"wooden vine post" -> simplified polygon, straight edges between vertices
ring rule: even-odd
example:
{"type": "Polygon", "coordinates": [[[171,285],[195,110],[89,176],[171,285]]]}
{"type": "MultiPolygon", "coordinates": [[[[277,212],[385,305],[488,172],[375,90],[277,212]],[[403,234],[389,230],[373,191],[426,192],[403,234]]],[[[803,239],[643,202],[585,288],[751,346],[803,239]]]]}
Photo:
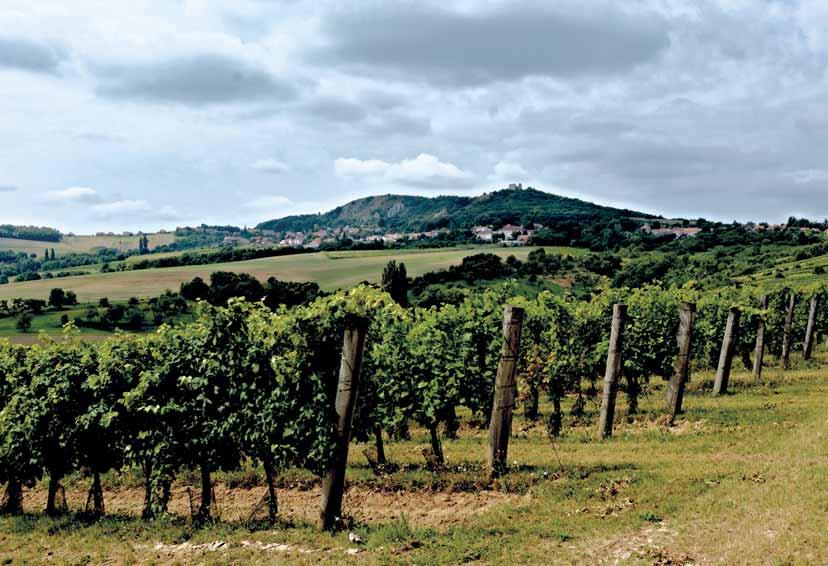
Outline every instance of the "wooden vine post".
{"type": "Polygon", "coordinates": [[[604,439],[612,436],[614,418],[618,386],[623,362],[622,355],[624,327],[627,315],[627,304],[614,304],[613,309],[609,347],[605,371],[603,392],[599,423],[599,437],[604,439]]]}
{"type": "Polygon", "coordinates": [[[716,375],[714,385],[714,394],[719,395],[727,393],[728,384],[731,370],[734,351],[739,330],[740,310],[735,307],[731,307],[728,316],[716,375]]]}
{"type": "Polygon", "coordinates": [[[672,422],[682,409],[682,404],[685,387],[689,377],[689,369],[692,337],[696,308],[696,304],[684,302],[680,308],[680,318],[677,339],[679,350],[675,362],[673,374],[669,382],[667,392],[667,406],[672,422]]]}
{"type": "Polygon", "coordinates": [[[328,530],[333,529],[341,516],[341,511],[353,415],[359,387],[361,367],[368,324],[366,319],[359,318],[348,322],[344,333],[343,346],[335,405],[337,424],[335,435],[335,452],[322,484],[321,511],[321,520],[323,529],[328,530]]]}
{"type": "Polygon", "coordinates": [[[789,369],[790,365],[790,359],[792,336],[792,330],[793,320],[796,298],[796,293],[792,290],[791,292],[785,318],[783,332],[782,357],[782,369],[789,369]]]}
{"type": "Polygon", "coordinates": [[[757,321],[756,342],[754,355],[753,376],[756,380],[760,379],[762,374],[764,353],[765,349],[765,311],[767,310],[769,300],[767,295],[762,297],[761,306],[763,313],[759,315],[757,321]]]}
{"type": "Polygon", "coordinates": [[[809,360],[811,357],[813,348],[817,313],[819,305],[819,296],[815,292],[810,301],[809,317],[807,325],[803,353],[804,360],[809,360]]]}
{"type": "Polygon", "coordinates": [[[503,331],[504,340],[495,381],[494,397],[488,439],[487,463],[492,477],[497,477],[505,471],[507,464],[508,443],[510,438],[512,417],[516,394],[516,377],[520,348],[521,335],[524,318],[524,309],[507,304],[504,310],[503,331]]]}

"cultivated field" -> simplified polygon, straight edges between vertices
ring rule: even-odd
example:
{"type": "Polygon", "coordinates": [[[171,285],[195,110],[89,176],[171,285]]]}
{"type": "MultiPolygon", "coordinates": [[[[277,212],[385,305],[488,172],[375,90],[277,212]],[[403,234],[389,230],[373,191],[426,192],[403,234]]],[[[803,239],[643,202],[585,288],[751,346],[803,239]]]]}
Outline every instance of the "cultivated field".
{"type": "MultiPolygon", "coordinates": [[[[662,383],[655,383],[642,401],[642,413],[628,420],[620,414],[612,440],[595,441],[596,403],[588,401],[585,416],[567,417],[564,436],[551,443],[542,425],[529,424],[516,414],[509,457],[513,472],[487,488],[484,468],[485,433],[465,423],[457,440],[444,442],[449,469],[438,473],[425,470],[420,450],[429,443],[426,432],[415,428],[412,441],[388,443],[389,458],[402,469],[384,476],[374,476],[364,462],[361,445],[353,445],[344,511],[351,523],[350,529],[336,535],[322,534],[314,524],[320,487],[309,475],[293,471],[279,480],[282,524],[270,528],[247,522],[265,491],[261,469],[219,475],[216,496],[222,522],[200,530],[190,526],[188,492],[198,492],[196,473],[185,476],[174,485],[171,507],[178,517],[149,524],[138,519],[143,495],[138,471],[104,477],[109,517],[95,524],[73,514],[52,520],[40,514],[46,497],[43,484],[27,492],[24,505],[30,515],[0,518],[0,558],[8,563],[100,564],[104,563],[297,564],[461,564],[816,564],[828,562],[825,527],[828,522],[828,450],[826,355],[819,352],[818,360],[784,373],[768,367],[760,384],[741,371],[732,377],[733,394],[718,398],[711,395],[712,374],[695,375],[685,400],[686,412],[673,427],[665,426],[662,383]],[[361,543],[350,542],[349,533],[359,536],[361,543]]],[[[71,510],[84,505],[89,479],[75,477],[65,483],[71,510]]],[[[567,415],[575,400],[567,399],[567,415]]]]}
{"type": "MultiPolygon", "coordinates": [[[[46,242],[5,238],[0,238],[0,250],[12,250],[41,256],[46,249],[55,249],[56,254],[75,252],[90,252],[97,248],[112,248],[124,251],[138,248],[138,235],[129,237],[123,236],[64,236],[62,242],[46,242]]],[[[148,235],[150,248],[172,243],[176,236],[172,233],[148,235]]]]}
{"type": "MultiPolygon", "coordinates": [[[[230,263],[108,273],[17,283],[0,286],[0,298],[46,298],[53,287],[75,291],[80,302],[93,301],[101,297],[107,297],[113,300],[123,300],[133,297],[147,297],[156,296],[168,289],[177,290],[181,283],[198,276],[207,281],[211,273],[219,270],[250,274],[263,281],[272,276],[285,281],[316,281],[325,291],[353,286],[363,281],[377,282],[386,264],[391,260],[404,261],[409,275],[414,276],[430,271],[461,263],[463,257],[484,251],[496,254],[504,258],[514,255],[523,261],[533,248],[504,248],[479,246],[475,247],[444,249],[355,251],[320,253],[277,257],[230,263]]],[[[547,251],[574,255],[585,252],[571,248],[547,248],[547,251]]]]}

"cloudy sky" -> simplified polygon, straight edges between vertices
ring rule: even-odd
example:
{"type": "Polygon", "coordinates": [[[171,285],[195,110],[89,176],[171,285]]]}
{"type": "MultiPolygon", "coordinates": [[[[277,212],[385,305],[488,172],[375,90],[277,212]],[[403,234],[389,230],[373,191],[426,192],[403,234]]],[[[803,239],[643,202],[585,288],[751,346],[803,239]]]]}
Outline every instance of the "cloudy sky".
{"type": "Polygon", "coordinates": [[[828,11],[825,0],[560,0],[553,2],[470,0],[429,2],[330,2],[323,0],[38,0],[1,0],[0,5],[0,222],[42,224],[82,233],[101,230],[150,229],[203,222],[245,224],[292,213],[323,211],[356,197],[391,192],[411,194],[478,194],[517,180],[548,191],[665,214],[722,219],[782,219],[791,214],[820,218],[828,216],[828,11]]]}

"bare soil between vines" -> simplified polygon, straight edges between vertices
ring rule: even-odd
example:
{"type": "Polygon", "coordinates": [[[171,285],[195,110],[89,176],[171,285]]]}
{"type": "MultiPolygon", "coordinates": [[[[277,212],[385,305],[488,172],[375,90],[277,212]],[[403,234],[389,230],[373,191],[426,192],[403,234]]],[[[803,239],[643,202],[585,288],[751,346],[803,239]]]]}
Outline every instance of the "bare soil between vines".
{"type": "MultiPolygon", "coordinates": [[[[384,522],[403,519],[413,526],[443,529],[463,523],[468,517],[480,514],[501,505],[515,505],[531,497],[486,490],[475,493],[463,492],[398,491],[392,492],[355,485],[347,489],[343,506],[345,514],[357,523],[384,522]]],[[[221,481],[214,486],[216,501],[214,513],[221,521],[247,522],[255,512],[266,493],[266,487],[231,488],[221,481]]],[[[314,523],[318,518],[320,492],[318,488],[304,489],[278,489],[280,519],[295,523],[314,523]]],[[[144,494],[143,489],[136,487],[112,487],[105,490],[105,507],[108,514],[140,517],[144,494]]],[[[174,485],[169,506],[171,514],[189,518],[191,511],[191,500],[194,509],[198,506],[199,490],[194,486],[174,485]]],[[[40,484],[36,489],[25,491],[24,510],[37,513],[45,508],[47,493],[40,484]]],[[[70,511],[80,511],[85,507],[87,494],[79,483],[66,491],[66,499],[70,511]]]]}

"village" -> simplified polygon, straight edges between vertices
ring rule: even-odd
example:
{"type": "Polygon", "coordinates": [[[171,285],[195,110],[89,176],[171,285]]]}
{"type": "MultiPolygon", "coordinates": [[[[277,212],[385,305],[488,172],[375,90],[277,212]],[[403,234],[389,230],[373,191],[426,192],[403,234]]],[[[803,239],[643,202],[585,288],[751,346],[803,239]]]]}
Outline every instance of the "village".
{"type": "MultiPolygon", "coordinates": [[[[323,228],[307,232],[286,232],[282,233],[270,230],[254,230],[255,234],[249,238],[238,235],[226,236],[223,241],[224,246],[235,246],[250,245],[268,247],[276,246],[317,249],[324,244],[335,244],[347,239],[356,244],[375,244],[381,242],[386,245],[434,239],[452,231],[448,228],[443,228],[420,232],[401,232],[380,233],[376,230],[347,226],[334,228],[323,228]]],[[[543,224],[530,222],[525,225],[506,224],[498,228],[480,225],[472,227],[470,231],[476,241],[482,243],[499,244],[506,247],[531,245],[534,234],[545,228],[543,224]]],[[[693,238],[702,231],[703,227],[688,225],[672,225],[670,220],[656,220],[643,223],[639,230],[643,233],[656,237],[693,238]]],[[[747,223],[744,227],[750,231],[759,232],[789,229],[787,224],[747,223]]],[[[800,232],[807,233],[820,232],[818,228],[804,227],[796,227],[800,232]]]]}

